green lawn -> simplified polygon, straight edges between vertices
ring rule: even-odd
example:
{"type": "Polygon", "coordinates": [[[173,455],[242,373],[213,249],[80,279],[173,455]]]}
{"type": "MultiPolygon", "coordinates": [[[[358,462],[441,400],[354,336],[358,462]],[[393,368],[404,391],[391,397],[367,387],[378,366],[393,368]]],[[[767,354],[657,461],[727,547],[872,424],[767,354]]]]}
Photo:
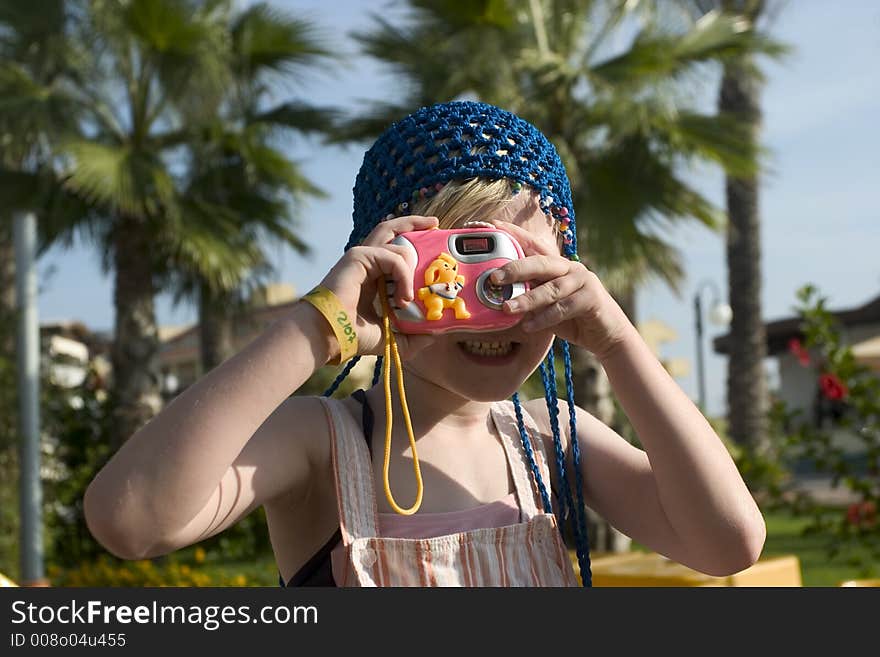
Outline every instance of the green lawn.
{"type": "MultiPolygon", "coordinates": [[[[803,585],[808,587],[829,586],[837,586],[843,581],[877,576],[877,574],[865,573],[858,566],[849,564],[846,558],[842,557],[830,560],[825,549],[826,539],[823,535],[803,535],[803,530],[810,521],[805,518],[798,518],[784,512],[764,513],[764,516],[767,527],[767,537],[762,558],[787,555],[796,555],[800,563],[803,585]]],[[[644,546],[633,543],[633,549],[648,551],[644,546]]]]}
{"type": "Polygon", "coordinates": [[[808,519],[795,517],[782,513],[764,513],[768,533],[763,556],[774,556],[792,554],[799,556],[804,586],[838,586],[842,581],[867,577],[870,573],[865,573],[857,566],[848,564],[846,558],[842,557],[830,560],[825,549],[826,537],[819,535],[802,536],[802,530],[808,523],[808,519]]]}

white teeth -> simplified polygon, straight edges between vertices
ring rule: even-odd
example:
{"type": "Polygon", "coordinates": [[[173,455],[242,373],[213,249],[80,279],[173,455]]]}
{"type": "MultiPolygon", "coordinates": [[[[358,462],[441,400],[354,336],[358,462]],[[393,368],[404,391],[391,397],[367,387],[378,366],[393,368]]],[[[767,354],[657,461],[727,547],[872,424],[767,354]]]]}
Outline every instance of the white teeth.
{"type": "Polygon", "coordinates": [[[514,344],[510,342],[485,342],[473,340],[467,340],[461,343],[465,350],[470,353],[483,356],[504,356],[511,352],[514,344]]]}

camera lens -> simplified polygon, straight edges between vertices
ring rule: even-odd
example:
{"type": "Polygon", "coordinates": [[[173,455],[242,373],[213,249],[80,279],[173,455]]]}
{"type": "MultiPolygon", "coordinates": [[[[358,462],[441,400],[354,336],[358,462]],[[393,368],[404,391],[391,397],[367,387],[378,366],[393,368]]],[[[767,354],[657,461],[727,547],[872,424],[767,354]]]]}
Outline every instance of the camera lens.
{"type": "Polygon", "coordinates": [[[499,310],[501,309],[503,302],[511,298],[514,292],[513,285],[508,284],[502,285],[497,285],[491,282],[490,276],[494,269],[485,272],[481,275],[477,283],[476,288],[478,297],[483,304],[488,307],[499,310]]]}

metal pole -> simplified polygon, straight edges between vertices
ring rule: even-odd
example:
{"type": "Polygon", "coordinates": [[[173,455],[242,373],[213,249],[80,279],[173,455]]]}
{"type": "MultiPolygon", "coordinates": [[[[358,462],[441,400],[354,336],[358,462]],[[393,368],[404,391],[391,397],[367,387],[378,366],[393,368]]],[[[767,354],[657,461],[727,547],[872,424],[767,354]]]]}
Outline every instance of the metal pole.
{"type": "Polygon", "coordinates": [[[45,584],[42,532],[42,495],[40,475],[39,363],[40,357],[40,341],[37,308],[37,284],[35,264],[36,248],[36,219],[34,213],[15,213],[14,226],[14,244],[16,263],[16,287],[18,312],[17,353],[18,384],[20,404],[20,545],[21,585],[29,586],[45,584]]]}
{"type": "Polygon", "coordinates": [[[698,388],[698,406],[704,414],[706,411],[706,405],[705,380],[703,350],[703,333],[702,314],[699,288],[694,298],[694,304],[696,319],[696,344],[698,388]]]}

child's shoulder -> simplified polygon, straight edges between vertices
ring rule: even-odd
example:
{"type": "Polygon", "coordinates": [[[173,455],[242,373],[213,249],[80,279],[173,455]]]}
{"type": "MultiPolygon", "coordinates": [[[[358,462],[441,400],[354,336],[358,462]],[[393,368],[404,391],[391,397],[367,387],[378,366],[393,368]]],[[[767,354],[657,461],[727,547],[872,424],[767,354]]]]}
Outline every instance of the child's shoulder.
{"type": "Polygon", "coordinates": [[[321,465],[329,461],[329,451],[327,437],[329,433],[326,415],[320,396],[292,395],[284,400],[260,428],[259,433],[268,434],[272,437],[267,442],[277,446],[286,446],[296,451],[298,459],[300,454],[304,453],[312,464],[321,465]]]}

